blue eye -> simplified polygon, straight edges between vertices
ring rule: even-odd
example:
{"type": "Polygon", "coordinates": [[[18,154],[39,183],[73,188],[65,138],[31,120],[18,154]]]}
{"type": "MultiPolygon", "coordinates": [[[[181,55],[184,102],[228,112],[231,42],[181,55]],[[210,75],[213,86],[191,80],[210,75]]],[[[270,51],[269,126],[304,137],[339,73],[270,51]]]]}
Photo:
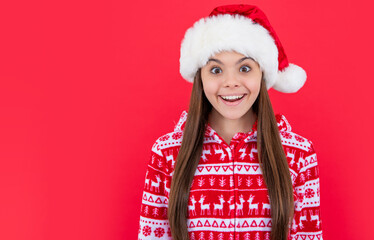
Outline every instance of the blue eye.
{"type": "Polygon", "coordinates": [[[221,72],[214,71],[215,69],[219,69],[217,70],[221,71],[221,69],[217,67],[214,67],[211,69],[211,73],[216,74],[221,72]]]}
{"type": "Polygon", "coordinates": [[[250,67],[246,66],[242,66],[240,69],[246,68],[247,70],[244,71],[247,72],[248,72],[252,69],[250,67]]]}

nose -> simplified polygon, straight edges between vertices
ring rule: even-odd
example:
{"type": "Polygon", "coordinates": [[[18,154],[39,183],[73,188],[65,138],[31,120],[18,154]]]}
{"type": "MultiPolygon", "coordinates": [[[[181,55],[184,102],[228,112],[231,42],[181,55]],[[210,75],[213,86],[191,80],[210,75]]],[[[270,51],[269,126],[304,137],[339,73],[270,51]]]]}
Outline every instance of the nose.
{"type": "Polygon", "coordinates": [[[235,73],[227,72],[226,76],[225,77],[224,83],[224,87],[238,87],[240,86],[240,82],[238,77],[235,73]]]}

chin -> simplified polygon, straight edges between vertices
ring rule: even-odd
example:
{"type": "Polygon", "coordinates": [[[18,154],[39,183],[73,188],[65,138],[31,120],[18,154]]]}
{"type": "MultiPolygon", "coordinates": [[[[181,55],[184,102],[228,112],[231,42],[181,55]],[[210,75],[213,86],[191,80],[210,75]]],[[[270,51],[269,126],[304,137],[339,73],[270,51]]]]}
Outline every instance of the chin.
{"type": "Polygon", "coordinates": [[[232,111],[228,112],[226,111],[224,112],[220,112],[220,113],[224,118],[232,120],[236,120],[241,118],[248,112],[246,111],[232,111]]]}

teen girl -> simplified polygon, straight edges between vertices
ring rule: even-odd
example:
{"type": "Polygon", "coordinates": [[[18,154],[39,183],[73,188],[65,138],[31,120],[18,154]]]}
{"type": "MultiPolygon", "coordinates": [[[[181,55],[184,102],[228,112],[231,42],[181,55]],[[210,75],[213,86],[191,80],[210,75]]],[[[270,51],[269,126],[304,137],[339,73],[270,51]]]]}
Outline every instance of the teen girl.
{"type": "Polygon", "coordinates": [[[319,174],[316,153],[311,141],[291,131],[291,125],[283,114],[274,114],[267,90],[271,87],[280,92],[289,93],[298,91],[306,82],[306,74],[304,70],[288,61],[281,43],[263,12],[255,6],[241,4],[221,6],[214,9],[209,17],[201,19],[187,30],[181,45],[180,70],[182,77],[193,84],[189,110],[183,112],[173,131],[158,138],[153,146],[147,171],[142,200],[139,232],[138,239],[184,239],[209,240],[222,239],[251,240],[322,239],[320,208],[319,174]]]}

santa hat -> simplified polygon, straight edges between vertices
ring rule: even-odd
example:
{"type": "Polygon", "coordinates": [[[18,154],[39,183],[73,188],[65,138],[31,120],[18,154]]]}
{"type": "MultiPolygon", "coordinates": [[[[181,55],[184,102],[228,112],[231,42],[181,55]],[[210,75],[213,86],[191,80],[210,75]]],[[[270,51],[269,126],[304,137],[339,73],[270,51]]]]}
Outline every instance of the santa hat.
{"type": "Polygon", "coordinates": [[[191,27],[187,30],[181,44],[180,55],[180,73],[185,80],[192,83],[197,70],[205,65],[210,57],[221,51],[228,51],[232,50],[242,54],[253,58],[260,66],[263,71],[267,89],[272,88],[280,92],[289,93],[297,92],[304,84],[306,80],[306,72],[300,67],[289,62],[279,39],[264,13],[257,6],[242,4],[226,5],[217,7],[212,11],[208,17],[199,20],[191,27]]]}

